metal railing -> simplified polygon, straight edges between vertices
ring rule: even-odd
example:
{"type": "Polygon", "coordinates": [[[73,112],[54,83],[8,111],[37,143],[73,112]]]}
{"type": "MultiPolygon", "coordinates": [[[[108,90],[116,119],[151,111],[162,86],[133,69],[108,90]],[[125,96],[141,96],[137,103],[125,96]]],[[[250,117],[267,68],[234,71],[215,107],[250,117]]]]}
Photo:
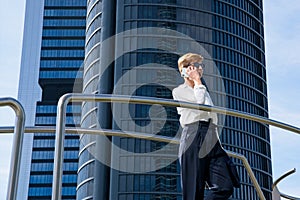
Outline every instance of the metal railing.
{"type": "MultiPolygon", "coordinates": [[[[272,190],[276,189],[277,186],[280,181],[281,181],[288,176],[296,172],[296,169],[294,168],[290,170],[285,173],[281,176],[275,180],[272,186],[272,190]]],[[[280,193],[280,196],[290,200],[300,200],[300,198],[298,197],[294,197],[289,195],[283,194],[285,193],[280,193]]]]}
{"type": "MultiPolygon", "coordinates": [[[[280,122],[260,116],[224,108],[213,106],[192,103],[173,100],[157,98],[153,97],[143,97],[120,95],[100,94],[102,95],[82,94],[64,94],[59,100],[57,110],[56,133],[55,150],[53,180],[52,200],[58,200],[61,198],[62,180],[62,171],[63,151],[64,135],[65,131],[66,109],[68,103],[73,102],[93,101],[96,102],[117,102],[121,103],[144,104],[150,105],[154,104],[158,104],[163,106],[180,107],[201,110],[205,111],[212,112],[229,115],[246,119],[271,125],[300,134],[300,129],[296,127],[280,122]]],[[[235,155],[238,158],[242,160],[245,167],[261,200],[264,200],[265,198],[248,162],[246,158],[235,153],[232,153],[231,156],[235,155]]]]}
{"type": "MultiPolygon", "coordinates": [[[[10,173],[9,185],[7,199],[13,200],[16,199],[17,179],[19,171],[20,159],[20,154],[23,136],[23,131],[32,133],[36,132],[43,133],[56,132],[55,150],[53,180],[52,200],[56,200],[61,199],[61,193],[62,163],[64,135],[66,133],[79,134],[90,134],[114,136],[130,137],[178,144],[180,140],[172,138],[158,135],[151,135],[143,133],[130,132],[114,130],[103,130],[66,127],[65,125],[66,115],[66,107],[68,103],[73,102],[91,101],[102,102],[115,102],[124,103],[147,104],[159,104],[164,106],[181,107],[201,110],[229,115],[243,118],[267,124],[300,134],[300,129],[296,127],[287,124],[263,117],[229,109],[214,106],[202,105],[185,102],[149,97],[126,96],[122,95],[96,95],[74,94],[66,94],[59,99],[57,110],[57,127],[27,127],[24,129],[25,114],[22,106],[15,100],[11,98],[0,99],[0,107],[7,104],[7,99],[9,99],[9,104],[15,110],[17,117],[13,147],[11,166],[13,166],[10,173]]],[[[227,152],[230,156],[241,160],[247,171],[260,199],[265,199],[262,191],[247,160],[243,155],[228,151],[227,152]]],[[[0,127],[0,133],[11,133],[14,127],[0,127]]],[[[280,195],[284,197],[287,196],[291,199],[299,199],[283,194],[280,195]]]]}
{"type": "Polygon", "coordinates": [[[9,98],[0,98],[0,107],[7,106],[8,106],[14,110],[16,117],[15,123],[13,140],[12,149],[12,153],[10,165],[10,172],[8,184],[7,195],[7,199],[13,200],[16,199],[18,183],[18,178],[20,169],[21,155],[23,140],[24,131],[25,123],[25,113],[24,109],[20,103],[16,100],[12,98],[8,97],[9,98]]]}
{"type": "MultiPolygon", "coordinates": [[[[149,138],[149,134],[134,132],[130,132],[114,130],[110,130],[101,129],[103,130],[93,129],[89,129],[79,128],[69,127],[65,129],[65,133],[74,134],[87,134],[102,135],[111,136],[128,137],[141,139],[145,139],[155,141],[170,143],[175,144],[179,144],[179,139],[176,139],[168,137],[157,135],[152,135],[149,138]]],[[[261,199],[265,199],[263,193],[247,160],[246,157],[240,154],[226,150],[227,154],[230,156],[241,160],[258,194],[260,198],[261,199]]],[[[26,133],[55,133],[55,127],[26,127],[25,130],[26,133]]],[[[0,132],[3,133],[10,133],[13,129],[13,127],[0,127],[0,132]]],[[[60,199],[60,195],[59,198],[57,199],[60,199]]]]}

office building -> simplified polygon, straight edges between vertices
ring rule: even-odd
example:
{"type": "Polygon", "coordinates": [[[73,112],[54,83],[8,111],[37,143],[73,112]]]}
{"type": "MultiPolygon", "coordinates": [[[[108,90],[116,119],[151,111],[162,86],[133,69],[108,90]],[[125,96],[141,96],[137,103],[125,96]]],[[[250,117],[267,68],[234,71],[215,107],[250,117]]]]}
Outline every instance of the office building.
{"type": "MultiPolygon", "coordinates": [[[[205,76],[215,105],[221,106],[266,117],[268,112],[264,39],[263,10],[262,0],[247,0],[243,1],[223,0],[126,0],[122,1],[108,0],[88,0],[87,5],[87,23],[83,85],[83,93],[104,94],[108,93],[168,98],[172,98],[171,89],[177,86],[183,79],[173,73],[177,68],[177,60],[180,55],[190,51],[204,54],[206,67],[205,76]]],[[[180,181],[178,163],[175,157],[176,147],[163,143],[137,139],[118,137],[108,138],[101,136],[82,135],[79,156],[77,199],[181,199],[180,181]],[[113,167],[108,169],[107,164],[113,167]]],[[[118,104],[92,103],[84,102],[82,109],[81,126],[88,128],[109,128],[169,136],[175,136],[179,130],[178,118],[175,107],[163,109],[155,106],[118,104]]],[[[248,159],[267,199],[271,199],[272,175],[269,128],[263,124],[228,116],[219,116],[226,121],[218,125],[223,128],[221,138],[226,149],[245,155],[248,159]]],[[[258,199],[256,192],[240,162],[236,160],[242,183],[241,189],[235,189],[232,199],[258,199]]]]}
{"type": "MultiPolygon", "coordinates": [[[[56,122],[56,107],[59,97],[68,92],[80,92],[82,87],[82,66],[84,58],[86,2],[77,0],[66,1],[54,0],[37,1],[31,0],[27,0],[26,5],[22,58],[19,91],[19,99],[24,105],[26,112],[28,126],[55,126],[56,122]]],[[[37,133],[25,135],[18,190],[18,199],[51,199],[53,172],[55,135],[52,133],[37,133]]],[[[67,135],[65,138],[65,150],[63,168],[63,180],[62,199],[76,199],[77,174],[78,164],[79,135],[67,135]]],[[[73,126],[80,123],[81,104],[74,104],[67,107],[67,126],[73,126]]]]}
{"type": "MultiPolygon", "coordinates": [[[[262,0],[246,0],[242,1],[224,0],[125,0],[121,1],[111,0],[66,1],[54,0],[37,1],[27,0],[20,81],[19,98],[26,110],[28,126],[36,125],[55,126],[56,106],[58,98],[63,94],[69,92],[82,92],[88,94],[103,94],[107,93],[168,98],[172,98],[171,90],[183,81],[177,71],[177,59],[181,54],[192,51],[203,54],[205,58],[205,79],[209,87],[213,100],[216,105],[268,117],[268,113],[262,0]]],[[[179,168],[176,156],[176,146],[160,142],[120,137],[105,137],[85,134],[79,137],[75,135],[66,135],[62,199],[181,199],[179,168]]],[[[173,137],[180,132],[176,108],[163,108],[159,106],[94,103],[86,103],[68,106],[67,126],[81,125],[86,128],[103,128],[163,135],[173,137]]],[[[272,174],[269,130],[267,125],[227,116],[220,116],[220,128],[222,132],[221,139],[226,149],[246,155],[250,163],[267,199],[271,199],[272,174]]],[[[50,133],[26,134],[23,150],[18,199],[51,199],[51,192],[54,149],[54,135],[50,133]]],[[[236,160],[243,187],[235,190],[232,199],[258,199],[255,190],[240,162],[236,160]]]]}

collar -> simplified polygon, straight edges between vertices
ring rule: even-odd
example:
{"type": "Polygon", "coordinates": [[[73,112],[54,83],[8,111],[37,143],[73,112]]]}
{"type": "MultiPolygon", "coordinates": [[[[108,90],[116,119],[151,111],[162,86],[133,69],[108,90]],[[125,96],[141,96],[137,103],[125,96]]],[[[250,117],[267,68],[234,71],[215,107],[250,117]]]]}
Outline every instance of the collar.
{"type": "Polygon", "coordinates": [[[193,89],[192,87],[185,82],[184,81],[183,86],[184,88],[188,88],[193,89]]]}

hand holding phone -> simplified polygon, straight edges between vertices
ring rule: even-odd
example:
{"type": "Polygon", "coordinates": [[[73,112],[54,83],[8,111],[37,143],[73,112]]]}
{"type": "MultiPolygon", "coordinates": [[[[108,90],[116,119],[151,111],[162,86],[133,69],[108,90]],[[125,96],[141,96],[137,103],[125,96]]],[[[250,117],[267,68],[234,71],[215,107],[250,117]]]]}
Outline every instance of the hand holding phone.
{"type": "Polygon", "coordinates": [[[181,75],[181,77],[186,77],[186,78],[190,76],[187,74],[187,68],[182,68],[181,75]]]}

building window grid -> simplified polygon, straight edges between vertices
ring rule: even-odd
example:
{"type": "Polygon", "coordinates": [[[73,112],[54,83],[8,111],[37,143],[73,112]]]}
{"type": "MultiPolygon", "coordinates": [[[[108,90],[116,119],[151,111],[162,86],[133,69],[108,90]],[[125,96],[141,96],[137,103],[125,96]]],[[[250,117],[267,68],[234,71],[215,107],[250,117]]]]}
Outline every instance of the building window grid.
{"type": "Polygon", "coordinates": [[[85,16],[84,19],[64,19],[66,18],[60,19],[55,19],[47,17],[45,17],[43,21],[43,28],[45,29],[54,28],[58,30],[64,28],[76,27],[77,28],[85,28],[86,23],[85,16]]]}
{"type": "Polygon", "coordinates": [[[42,58],[40,62],[40,68],[79,68],[81,67],[83,63],[82,59],[78,60],[58,60],[60,59],[54,60],[45,60],[45,58],[42,58]]]}
{"type": "Polygon", "coordinates": [[[100,58],[97,58],[99,59],[95,59],[92,63],[91,62],[89,66],[85,67],[84,66],[84,71],[83,78],[87,80],[88,80],[96,74],[99,74],[99,71],[100,67],[99,69],[100,58]]]}
{"type": "Polygon", "coordinates": [[[70,7],[72,8],[77,7],[81,7],[85,8],[86,6],[86,1],[70,0],[66,1],[54,0],[45,0],[44,6],[47,7],[47,6],[50,7],[56,7],[62,9],[65,7],[70,7]]]}
{"type": "MultiPolygon", "coordinates": [[[[88,58],[89,58],[91,53],[90,52],[94,47],[100,43],[101,35],[101,29],[96,29],[95,32],[92,33],[92,35],[88,35],[86,36],[87,40],[86,39],[86,44],[85,48],[86,56],[85,66],[90,66],[88,65],[92,62],[87,62],[88,58]]],[[[93,56],[93,59],[91,59],[92,61],[98,58],[99,57],[93,56]]]]}
{"type": "Polygon", "coordinates": [[[78,188],[77,189],[77,199],[93,199],[94,182],[94,179],[92,179],[90,180],[84,184],[82,185],[78,188]]]}
{"type": "MultiPolygon", "coordinates": [[[[265,68],[259,64],[255,61],[244,56],[236,52],[232,52],[236,54],[235,58],[236,57],[240,57],[239,58],[236,63],[225,61],[224,62],[223,57],[220,56],[222,51],[229,52],[231,52],[231,50],[221,47],[215,47],[214,50],[214,56],[216,60],[215,61],[216,65],[218,66],[221,73],[222,74],[224,74],[224,69],[229,68],[230,68],[231,72],[229,71],[225,71],[225,76],[231,78],[236,78],[230,76],[234,75],[234,71],[238,70],[239,69],[243,71],[243,73],[247,73],[246,77],[250,76],[252,79],[247,78],[245,81],[248,81],[255,79],[254,83],[259,82],[256,84],[261,84],[265,83],[265,79],[263,78],[265,74],[265,68]],[[241,65],[242,66],[244,67],[242,69],[241,65]]],[[[249,84],[249,82],[244,83],[249,84]]]]}
{"type": "MultiPolygon", "coordinates": [[[[229,141],[230,142],[234,142],[231,144],[235,145],[239,146],[239,147],[244,149],[248,149],[254,152],[266,153],[266,151],[258,145],[264,145],[262,144],[266,141],[265,140],[257,139],[259,138],[255,137],[252,135],[247,134],[245,130],[244,132],[235,130],[230,134],[233,134],[234,136],[234,141],[229,141]]],[[[227,140],[226,144],[227,143],[229,142],[227,140]]],[[[241,130],[243,130],[242,128],[241,130]]]]}
{"type": "MultiPolygon", "coordinates": [[[[50,160],[54,159],[54,149],[52,150],[46,150],[48,149],[43,150],[39,149],[40,150],[34,150],[33,148],[32,155],[32,160],[50,160]]],[[[65,150],[64,153],[64,159],[78,159],[78,150],[65,150]]]]}
{"type": "MultiPolygon", "coordinates": [[[[255,59],[256,62],[260,63],[260,65],[264,65],[264,60],[261,59],[261,56],[265,54],[264,53],[263,50],[259,49],[258,48],[255,44],[252,44],[247,41],[239,39],[235,39],[237,40],[237,48],[233,48],[233,44],[229,44],[226,42],[222,42],[227,40],[224,37],[227,35],[232,35],[229,33],[224,32],[220,31],[216,31],[214,35],[213,40],[215,44],[215,48],[219,48],[223,49],[228,52],[226,53],[229,54],[234,54],[234,57],[239,58],[236,56],[241,55],[246,58],[255,59]]],[[[224,60],[224,55],[220,54],[216,57],[225,61],[231,62],[235,64],[237,64],[242,61],[240,60],[242,59],[236,59],[230,58],[233,60],[224,60]]],[[[231,36],[229,37],[236,38],[235,36],[231,36]]]]}
{"type": "Polygon", "coordinates": [[[98,83],[99,85],[98,77],[99,79],[99,75],[100,74],[96,75],[92,77],[90,77],[92,78],[87,81],[89,82],[84,83],[83,90],[84,93],[86,93],[90,94],[95,92],[98,91],[99,86],[98,83]]]}
{"type": "Polygon", "coordinates": [[[80,16],[84,18],[86,17],[86,10],[84,9],[66,9],[68,8],[62,9],[54,9],[45,7],[44,12],[44,17],[76,17],[76,18],[80,16]]]}
{"type": "Polygon", "coordinates": [[[70,79],[70,78],[74,79],[78,78],[82,78],[83,74],[83,72],[81,71],[70,71],[72,70],[66,71],[60,71],[46,70],[48,71],[45,70],[41,71],[40,70],[39,77],[41,79],[54,78],[58,78],[62,79],[66,78],[70,79]]]}
{"type": "Polygon", "coordinates": [[[85,40],[83,39],[76,39],[78,40],[72,39],[43,39],[42,42],[42,47],[43,49],[48,48],[72,48],[76,47],[81,49],[85,44],[85,40]]]}
{"type": "Polygon", "coordinates": [[[97,16],[90,25],[87,29],[86,34],[86,36],[90,36],[95,30],[102,26],[102,14],[101,14],[97,16]]]}
{"type": "Polygon", "coordinates": [[[95,102],[86,102],[88,103],[84,103],[82,106],[82,113],[84,113],[83,117],[82,115],[82,121],[86,116],[87,115],[89,114],[87,113],[91,113],[96,110],[97,110],[97,107],[95,102]]]}
{"type": "Polygon", "coordinates": [[[124,175],[122,174],[118,176],[120,180],[119,182],[119,186],[120,190],[119,194],[126,193],[126,194],[131,193],[131,194],[143,192],[148,192],[150,193],[154,191],[160,191],[160,195],[161,194],[163,194],[161,192],[178,192],[177,187],[178,181],[180,181],[179,177],[180,175],[179,174],[175,175],[157,174],[154,175],[150,174],[146,174],[136,175],[130,174],[124,175]]]}
{"type": "Polygon", "coordinates": [[[216,1],[215,12],[220,14],[224,17],[233,19],[237,21],[240,21],[250,27],[257,31],[258,33],[262,34],[261,31],[261,26],[263,26],[262,21],[262,10],[258,9],[260,8],[256,8],[250,7],[252,8],[248,10],[244,10],[240,8],[233,5],[234,4],[229,4],[226,2],[222,1],[218,1],[217,3],[216,1]],[[230,9],[234,11],[234,10],[237,12],[229,12],[230,9]],[[239,14],[234,14],[237,13],[239,14]]]}
{"type": "Polygon", "coordinates": [[[79,164],[79,166],[81,166],[85,163],[92,159],[94,159],[94,156],[92,152],[94,152],[95,145],[94,145],[90,147],[89,147],[83,151],[82,152],[80,155],[79,164]]]}
{"type": "Polygon", "coordinates": [[[36,196],[51,196],[52,188],[50,187],[29,187],[29,191],[28,198],[36,196]]]}
{"type": "Polygon", "coordinates": [[[43,34],[42,32],[43,37],[55,37],[59,38],[64,37],[75,37],[82,38],[85,34],[85,29],[55,29],[51,28],[53,29],[43,29],[43,34]]]}
{"type": "MultiPolygon", "coordinates": [[[[38,125],[51,125],[56,124],[56,117],[54,116],[38,116],[37,115],[35,124],[38,125]]],[[[80,116],[67,116],[66,119],[66,124],[68,125],[79,124],[80,122],[80,116]]]]}
{"type": "Polygon", "coordinates": [[[95,4],[100,2],[101,4],[102,2],[102,0],[88,0],[87,4],[87,8],[88,12],[87,12],[88,14],[93,7],[94,9],[95,4]]]}
{"type": "MultiPolygon", "coordinates": [[[[48,171],[53,172],[54,163],[52,162],[47,163],[43,162],[44,163],[32,163],[31,166],[31,172],[43,172],[48,171]]],[[[63,165],[63,171],[76,171],[78,168],[78,163],[76,162],[64,162],[63,165]]],[[[64,176],[66,176],[65,174],[64,176]]]]}
{"type": "Polygon", "coordinates": [[[42,50],[41,53],[41,57],[47,58],[62,57],[70,58],[70,57],[74,58],[72,57],[79,57],[84,58],[84,55],[85,51],[83,50],[60,50],[57,49],[53,50],[42,50]]]}
{"type": "MultiPolygon", "coordinates": [[[[226,116],[225,126],[224,128],[225,130],[229,128],[233,131],[239,132],[248,133],[250,136],[255,138],[255,140],[260,140],[263,142],[261,143],[269,144],[268,139],[268,134],[265,134],[266,125],[265,125],[258,123],[252,123],[252,121],[246,120],[245,119],[246,126],[239,125],[243,128],[238,129],[236,125],[235,127],[235,121],[237,121],[242,124],[242,122],[234,117],[228,116],[226,116]],[[227,123],[230,123],[230,126],[228,127],[227,123]],[[261,130],[259,131],[256,130],[261,130]]],[[[226,131],[225,133],[227,134],[226,131]]],[[[233,132],[232,134],[234,134],[233,132]]]]}
{"type": "Polygon", "coordinates": [[[225,88],[227,92],[227,96],[229,104],[229,108],[235,109],[247,112],[250,112],[254,114],[253,112],[254,110],[256,114],[264,116],[267,114],[267,110],[264,106],[264,101],[266,101],[262,99],[266,98],[261,93],[247,87],[241,86],[240,84],[238,93],[237,90],[232,88],[233,87],[239,87],[237,86],[231,82],[227,83],[228,79],[224,81],[225,85],[225,88]],[[245,96],[241,96],[241,88],[242,88],[244,87],[246,91],[247,91],[245,96]],[[245,101],[248,100],[247,102],[245,101]]]}
{"type": "Polygon", "coordinates": [[[88,15],[87,13],[86,21],[88,24],[87,28],[89,27],[89,23],[90,24],[92,19],[98,14],[102,12],[102,1],[98,1],[95,5],[94,3],[92,8],[88,8],[88,15]]]}
{"type": "Polygon", "coordinates": [[[37,139],[35,138],[33,142],[33,148],[50,148],[55,146],[55,140],[53,139],[47,139],[45,138],[41,139],[37,139]]]}
{"type": "Polygon", "coordinates": [[[259,51],[261,47],[264,51],[264,46],[261,42],[263,38],[260,34],[250,29],[244,25],[237,21],[222,17],[218,15],[215,15],[213,19],[213,23],[215,28],[219,31],[229,33],[243,39],[245,41],[250,41],[253,45],[258,47],[258,49],[259,51]]]}
{"type": "MultiPolygon", "coordinates": [[[[37,105],[36,109],[36,113],[39,114],[56,114],[57,112],[57,105],[37,105]]],[[[81,105],[77,105],[73,104],[75,105],[67,105],[66,112],[68,114],[80,114],[81,112],[81,105]]]]}
{"type": "MultiPolygon", "coordinates": [[[[82,168],[81,169],[79,173],[78,171],[78,185],[79,185],[87,179],[93,177],[94,170],[95,166],[95,162],[92,162],[82,168]]],[[[86,184],[82,185],[80,185],[82,186],[78,188],[80,188],[86,184]]],[[[80,157],[79,161],[81,159],[80,157]]]]}

